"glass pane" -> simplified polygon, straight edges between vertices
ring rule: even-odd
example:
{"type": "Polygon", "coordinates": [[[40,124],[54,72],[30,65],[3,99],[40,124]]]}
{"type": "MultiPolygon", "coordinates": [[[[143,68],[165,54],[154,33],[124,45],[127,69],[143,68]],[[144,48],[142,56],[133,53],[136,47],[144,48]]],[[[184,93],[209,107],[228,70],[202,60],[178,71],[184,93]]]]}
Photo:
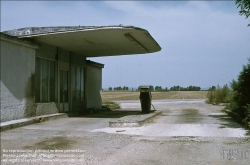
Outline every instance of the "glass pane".
{"type": "Polygon", "coordinates": [[[62,104],[63,100],[63,70],[60,70],[60,101],[62,104]]]}
{"type": "Polygon", "coordinates": [[[81,100],[81,79],[80,74],[81,76],[80,71],[80,67],[76,67],[76,100],[81,100]]]}
{"type": "Polygon", "coordinates": [[[48,73],[49,61],[47,60],[42,59],[41,62],[41,93],[40,98],[41,96],[41,102],[48,102],[48,73]]]}
{"type": "Polygon", "coordinates": [[[40,58],[36,58],[35,74],[35,102],[39,102],[38,103],[40,102],[40,75],[41,69],[40,60],[41,62],[40,58]]]}
{"type": "Polygon", "coordinates": [[[53,102],[55,101],[55,63],[54,61],[50,61],[50,75],[49,73],[50,77],[50,81],[49,79],[50,85],[50,91],[49,89],[50,95],[50,100],[48,101],[53,102]]]}
{"type": "Polygon", "coordinates": [[[84,98],[84,70],[85,69],[81,68],[81,100],[85,99],[84,98]]]}
{"type": "Polygon", "coordinates": [[[68,102],[68,71],[64,71],[64,73],[63,80],[64,78],[63,82],[64,96],[64,102],[68,102]]]}
{"type": "Polygon", "coordinates": [[[75,74],[75,66],[72,66],[72,70],[71,74],[72,80],[71,79],[72,83],[72,98],[75,102],[76,98],[76,87],[75,74]]]}

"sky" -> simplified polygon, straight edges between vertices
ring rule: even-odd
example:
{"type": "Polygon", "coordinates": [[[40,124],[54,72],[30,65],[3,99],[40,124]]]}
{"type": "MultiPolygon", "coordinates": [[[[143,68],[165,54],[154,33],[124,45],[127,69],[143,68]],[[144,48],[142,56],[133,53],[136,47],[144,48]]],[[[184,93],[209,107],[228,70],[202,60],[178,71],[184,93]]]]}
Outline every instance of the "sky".
{"type": "Polygon", "coordinates": [[[10,30],[27,27],[66,26],[91,26],[130,25],[146,29],[161,47],[162,51],[146,54],[88,58],[93,61],[105,64],[102,75],[103,80],[102,84],[103,88],[123,86],[133,87],[137,87],[141,85],[149,85],[167,87],[169,88],[175,85],[186,87],[191,85],[203,88],[220,85],[229,84],[232,80],[237,78],[243,66],[247,63],[250,56],[250,34],[249,19],[239,15],[239,10],[235,4],[235,1],[17,1],[1,1],[1,31],[10,30]]]}

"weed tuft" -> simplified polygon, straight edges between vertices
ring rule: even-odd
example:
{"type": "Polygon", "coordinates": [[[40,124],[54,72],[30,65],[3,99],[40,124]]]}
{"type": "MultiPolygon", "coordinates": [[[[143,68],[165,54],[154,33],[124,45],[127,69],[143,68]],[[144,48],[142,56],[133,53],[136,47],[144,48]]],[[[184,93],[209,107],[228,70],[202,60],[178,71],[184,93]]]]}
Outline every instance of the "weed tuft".
{"type": "Polygon", "coordinates": [[[121,108],[119,103],[118,103],[111,101],[103,101],[102,104],[103,107],[108,108],[112,110],[116,109],[120,109],[121,108]]]}

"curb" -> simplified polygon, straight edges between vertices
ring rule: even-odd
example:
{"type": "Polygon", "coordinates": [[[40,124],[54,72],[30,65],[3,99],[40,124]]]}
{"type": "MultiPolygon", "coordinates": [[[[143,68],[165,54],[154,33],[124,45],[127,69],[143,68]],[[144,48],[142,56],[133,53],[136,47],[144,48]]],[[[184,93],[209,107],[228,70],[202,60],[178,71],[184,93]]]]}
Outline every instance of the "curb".
{"type": "Polygon", "coordinates": [[[14,120],[3,122],[0,124],[0,132],[24,126],[37,123],[44,122],[49,120],[53,120],[61,118],[65,118],[68,117],[66,113],[56,113],[58,114],[54,114],[38,116],[27,118],[20,119],[16,120],[14,120]]]}
{"type": "Polygon", "coordinates": [[[127,116],[120,118],[117,120],[113,120],[109,122],[109,127],[117,128],[134,127],[140,127],[144,125],[144,124],[149,122],[155,117],[162,114],[162,111],[156,111],[158,112],[153,112],[148,114],[144,114],[138,115],[127,116]]]}

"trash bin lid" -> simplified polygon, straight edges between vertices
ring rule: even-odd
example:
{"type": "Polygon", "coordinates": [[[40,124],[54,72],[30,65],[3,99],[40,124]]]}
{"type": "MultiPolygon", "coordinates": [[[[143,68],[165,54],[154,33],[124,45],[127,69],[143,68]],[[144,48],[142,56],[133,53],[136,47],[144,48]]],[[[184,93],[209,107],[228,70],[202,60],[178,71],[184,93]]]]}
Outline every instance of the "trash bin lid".
{"type": "Polygon", "coordinates": [[[149,88],[151,87],[146,85],[144,86],[140,86],[140,90],[142,88],[149,88]]]}
{"type": "Polygon", "coordinates": [[[150,86],[140,86],[140,92],[149,92],[150,90],[150,86]]]}

